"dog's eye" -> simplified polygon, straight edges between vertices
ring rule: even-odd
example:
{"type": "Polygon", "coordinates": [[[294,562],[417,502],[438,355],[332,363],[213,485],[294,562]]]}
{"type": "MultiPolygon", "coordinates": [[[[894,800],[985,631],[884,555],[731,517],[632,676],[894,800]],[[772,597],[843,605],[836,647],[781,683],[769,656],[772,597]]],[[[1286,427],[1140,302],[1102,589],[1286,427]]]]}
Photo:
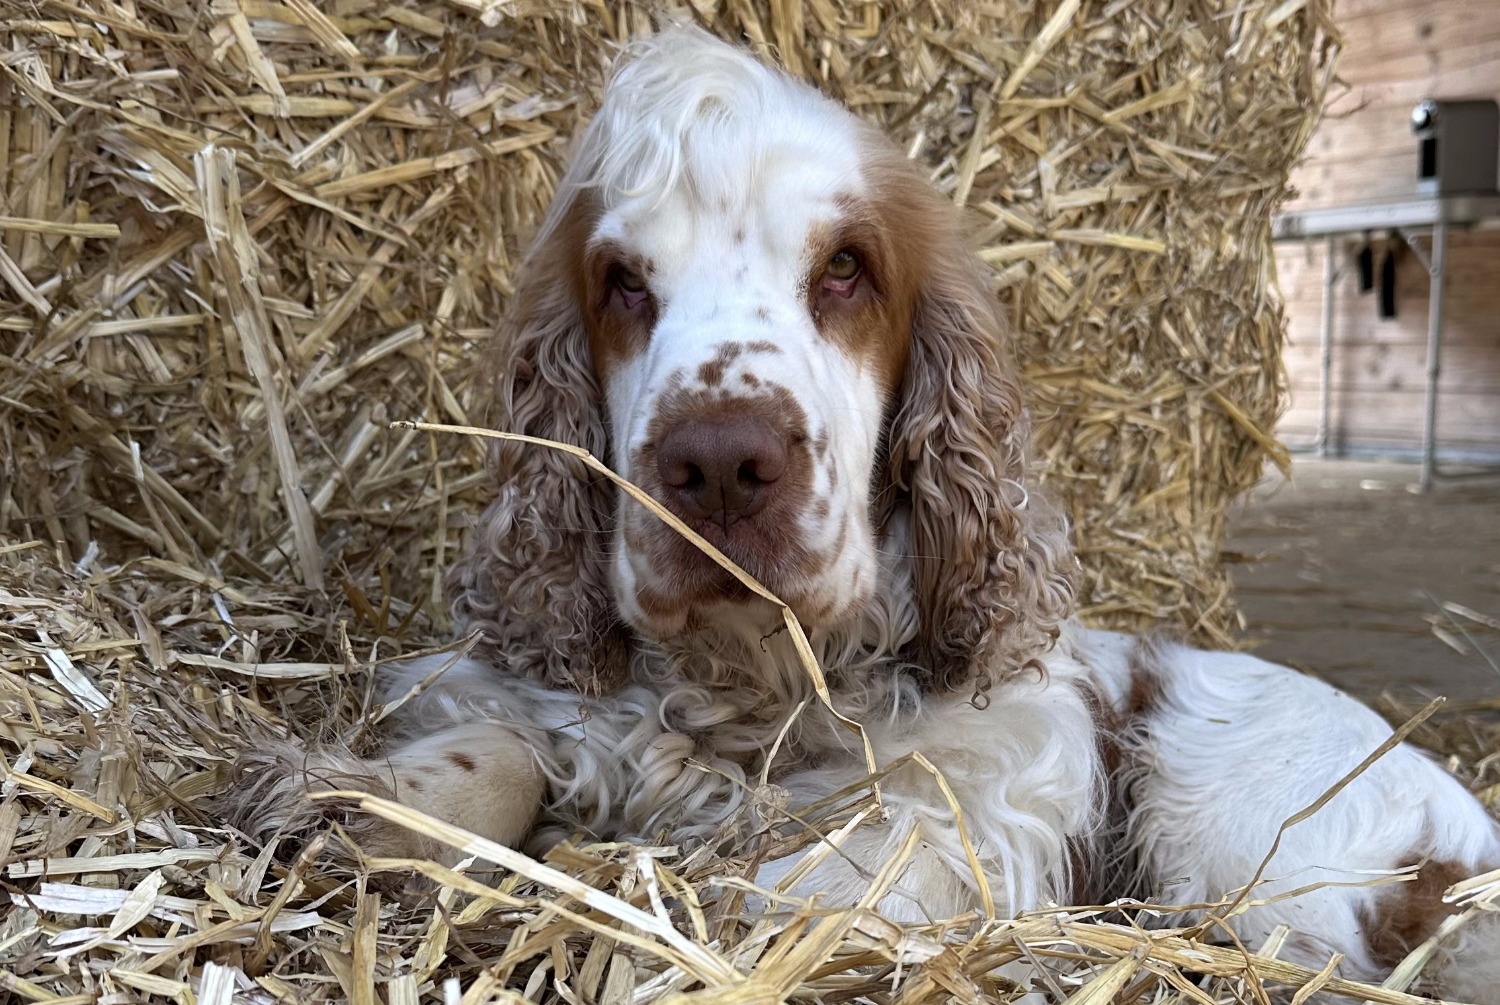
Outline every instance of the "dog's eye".
{"type": "Polygon", "coordinates": [[[855,253],[847,249],[841,249],[831,257],[826,268],[826,274],[828,278],[841,282],[847,282],[854,279],[861,270],[861,261],[855,253]]]}
{"type": "Polygon", "coordinates": [[[646,281],[639,273],[629,269],[623,268],[618,272],[616,281],[622,290],[631,293],[642,293],[646,291],[646,281]]]}
{"type": "Polygon", "coordinates": [[[646,301],[649,296],[649,292],[645,278],[638,272],[625,266],[617,266],[612,273],[612,281],[626,307],[634,309],[646,301]]]}

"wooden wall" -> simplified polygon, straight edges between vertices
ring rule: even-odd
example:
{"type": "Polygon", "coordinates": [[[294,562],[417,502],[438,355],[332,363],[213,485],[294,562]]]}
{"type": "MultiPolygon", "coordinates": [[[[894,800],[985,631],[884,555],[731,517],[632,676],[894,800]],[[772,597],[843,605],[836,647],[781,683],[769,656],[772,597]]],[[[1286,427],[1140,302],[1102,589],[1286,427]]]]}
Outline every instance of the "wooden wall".
{"type": "MultiPolygon", "coordinates": [[[[1311,142],[1307,161],[1293,176],[1299,195],[1290,208],[1326,206],[1415,193],[1416,149],[1409,125],[1410,110],[1425,97],[1500,97],[1500,0],[1339,0],[1337,17],[1346,36],[1340,76],[1349,87],[1335,93],[1328,114],[1311,142]]],[[[1427,274],[1415,256],[1405,248],[1398,269],[1398,318],[1380,320],[1375,292],[1361,296],[1352,267],[1337,288],[1332,432],[1335,447],[1413,451],[1420,448],[1426,360],[1427,274]]],[[[1447,312],[1438,416],[1439,455],[1500,457],[1500,229],[1455,234],[1449,245],[1447,312]]],[[[1316,433],[1319,372],[1319,330],[1323,275],[1323,241],[1280,245],[1277,258],[1291,332],[1286,356],[1291,403],[1278,432],[1290,444],[1310,443],[1316,433]]]]}

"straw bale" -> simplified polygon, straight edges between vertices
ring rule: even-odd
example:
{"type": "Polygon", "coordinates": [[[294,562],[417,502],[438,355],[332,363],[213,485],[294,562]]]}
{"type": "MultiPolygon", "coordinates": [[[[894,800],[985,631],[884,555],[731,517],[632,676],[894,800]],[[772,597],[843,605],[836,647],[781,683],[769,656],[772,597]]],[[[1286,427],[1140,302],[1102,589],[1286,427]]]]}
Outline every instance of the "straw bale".
{"type": "MultiPolygon", "coordinates": [[[[179,0],[142,8],[43,2],[15,6],[0,73],[0,265],[11,484],[0,531],[55,541],[74,559],[96,543],[110,562],[149,555],[264,581],[379,589],[381,610],[443,628],[438,573],[485,492],[472,444],[382,431],[387,417],[466,423],[471,351],[506,302],[511,265],[549,198],[568,139],[590,108],[614,42],[647,27],[653,4],[466,2],[400,5],[229,0],[209,10],[179,0]]],[[[1084,616],[1117,627],[1169,624],[1206,642],[1230,644],[1234,609],[1220,554],[1226,505],[1284,453],[1271,434],[1280,404],[1282,319],[1268,251],[1268,216],[1312,127],[1331,64],[1329,2],[969,3],[700,2],[692,9],[722,34],[744,37],[882,124],[932,167],[935,184],[974,210],[985,255],[997,268],[1032,392],[1047,487],[1070,507],[1085,568],[1084,616]]]]}
{"type": "MultiPolygon", "coordinates": [[[[375,666],[449,637],[439,577],[486,495],[478,442],[389,421],[470,424],[472,356],[510,295],[510,270],[556,184],[567,142],[591,108],[614,42],[649,28],[654,2],[215,0],[0,0],[0,898],[0,988],[19,1001],[536,1001],[642,1005],[688,992],[726,1001],[864,999],[906,1005],[1014,997],[1008,963],[1059,1000],[1254,1000],[1264,980],[1405,1004],[1403,992],[1351,987],[1259,957],[1098,923],[1093,909],[901,929],[869,913],[786,903],[764,916],[744,915],[738,854],[566,845],[546,865],[506,856],[500,878],[421,863],[360,861],[250,847],[216,821],[211,804],[244,742],[289,732],[369,743],[369,685],[375,666]]],[[[1270,432],[1280,403],[1280,324],[1266,220],[1310,131],[1336,48],[1328,0],[1054,0],[1000,5],[951,0],[694,0],[687,14],[773,54],[899,137],[952,198],[973,208],[1033,393],[1047,486],[1071,507],[1086,571],[1085,614],[1108,625],[1172,624],[1205,640],[1230,641],[1234,609],[1219,554],[1225,504],[1281,453],[1270,432]]],[[[827,820],[852,831],[871,811],[859,796],[827,820]]],[[[1489,733],[1464,756],[1500,748],[1489,733]]]]}

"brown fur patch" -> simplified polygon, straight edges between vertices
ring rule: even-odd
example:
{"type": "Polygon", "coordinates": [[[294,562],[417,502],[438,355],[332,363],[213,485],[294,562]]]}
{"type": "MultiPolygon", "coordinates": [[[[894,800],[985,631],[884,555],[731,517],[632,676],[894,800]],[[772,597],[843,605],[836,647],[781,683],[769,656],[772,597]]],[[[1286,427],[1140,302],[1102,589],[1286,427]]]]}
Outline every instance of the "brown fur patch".
{"type": "Polygon", "coordinates": [[[1130,677],[1130,689],[1126,699],[1125,716],[1128,720],[1134,720],[1151,714],[1159,707],[1164,695],[1161,681],[1149,664],[1149,649],[1144,643],[1137,643],[1128,660],[1128,670],[1130,677]]]}
{"type": "Polygon", "coordinates": [[[668,595],[648,585],[639,585],[635,594],[635,600],[645,615],[653,621],[661,623],[674,622],[681,619],[688,605],[680,597],[668,595]]]}
{"type": "Polygon", "coordinates": [[[606,242],[590,247],[587,243],[598,218],[597,198],[586,194],[578,197],[572,209],[561,221],[552,241],[565,254],[568,275],[583,316],[594,372],[602,385],[616,366],[632,358],[647,346],[656,318],[656,302],[649,295],[644,303],[634,308],[626,307],[615,287],[615,278],[620,268],[627,268],[644,277],[650,277],[657,271],[653,262],[630,253],[613,242],[606,242]]]}
{"type": "Polygon", "coordinates": [[[1395,966],[1414,948],[1430,936],[1441,922],[1455,912],[1455,908],[1442,902],[1442,894],[1446,889],[1469,875],[1469,871],[1453,863],[1428,861],[1420,866],[1416,879],[1386,887],[1378,895],[1374,909],[1361,919],[1365,939],[1371,955],[1380,966],[1388,968],[1395,966]]]}
{"type": "MultiPolygon", "coordinates": [[[[781,347],[772,341],[764,340],[751,340],[744,343],[746,350],[755,353],[775,355],[782,352],[781,347]]],[[[765,315],[765,320],[769,321],[769,313],[765,307],[757,308],[757,316],[765,315]]]]}
{"type": "Polygon", "coordinates": [[[872,191],[868,199],[849,195],[838,197],[842,217],[833,225],[815,230],[809,237],[807,257],[811,267],[806,278],[810,310],[820,332],[852,358],[874,370],[888,394],[900,386],[906,365],[918,299],[937,243],[937,231],[941,224],[927,211],[932,198],[923,181],[908,171],[876,171],[872,172],[872,191]],[[823,289],[824,268],[835,252],[847,248],[859,255],[862,271],[850,297],[823,289]],[[920,198],[913,198],[912,186],[925,186],[920,198]]]}
{"type": "Polygon", "coordinates": [[[913,590],[921,624],[910,658],[928,672],[928,686],[934,691],[970,691],[981,681],[992,683],[1025,672],[1055,640],[1059,625],[1074,612],[1072,569],[1076,563],[1060,522],[1046,506],[1021,507],[1015,484],[1026,484],[1024,395],[988,270],[976,257],[966,229],[952,204],[933,189],[924,173],[872,128],[861,148],[861,174],[869,186],[869,209],[892,256],[872,266],[884,311],[862,334],[857,316],[840,322],[839,346],[864,336],[866,358],[890,376],[899,396],[892,404],[873,498],[878,524],[883,526],[903,503],[909,518],[913,590]],[[932,450],[934,437],[940,437],[944,449],[932,450]]]}
{"type": "Polygon", "coordinates": [[[721,384],[728,367],[741,356],[744,348],[741,343],[732,341],[719,344],[714,356],[699,367],[698,380],[707,387],[716,387],[721,384]]]}
{"type": "Polygon", "coordinates": [[[838,534],[833,545],[829,550],[832,555],[837,555],[842,552],[847,541],[849,529],[849,519],[846,511],[840,525],[838,534]]]}
{"type": "Polygon", "coordinates": [[[477,768],[477,764],[471,756],[461,752],[452,751],[445,755],[447,760],[462,770],[468,772],[474,772],[477,768]]]}

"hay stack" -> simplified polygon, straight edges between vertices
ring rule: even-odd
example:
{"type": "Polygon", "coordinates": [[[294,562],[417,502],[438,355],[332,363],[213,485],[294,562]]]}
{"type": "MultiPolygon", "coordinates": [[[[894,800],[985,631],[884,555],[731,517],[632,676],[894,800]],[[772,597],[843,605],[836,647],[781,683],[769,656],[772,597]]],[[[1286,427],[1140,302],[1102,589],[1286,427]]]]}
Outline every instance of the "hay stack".
{"type": "MultiPolygon", "coordinates": [[[[903,1004],[1010,993],[989,971],[1004,960],[1066,972],[1059,987],[1150,996],[1202,973],[1244,975],[1252,961],[1075,922],[1086,914],[902,933],[865,914],[814,927],[798,912],[751,922],[694,909],[732,865],[644,857],[632,849],[567,850],[554,865],[615,896],[588,908],[528,873],[490,891],[445,873],[438,896],[374,893],[373,878],[412,867],[384,862],[355,870],[308,855],[289,865],[217,828],[207,803],[244,738],[322,729],[358,740],[371,665],[447,635],[438,577],[486,494],[474,441],[387,429],[388,418],[469,422],[469,359],[507,299],[511,264],[547,202],[567,139],[591,106],[613,40],[646,28],[652,4],[473,0],[401,4],[259,0],[129,2],[34,0],[6,5],[0,31],[0,535],[0,859],[14,904],[0,907],[0,988],[20,1001],[186,999],[263,1001],[438,1001],[450,976],[477,1002],[517,988],[535,999],[647,1003],[697,982],[725,997],[898,998],[903,1004]],[[678,929],[653,928],[621,904],[650,910],[663,889],[678,929]]],[[[1232,612],[1218,555],[1224,504],[1258,476],[1279,402],[1280,317],[1271,281],[1266,218],[1307,135],[1325,82],[1330,0],[1236,0],[974,4],[964,0],[853,4],[695,0],[693,11],[722,34],[747,36],[908,142],[946,192],[975,208],[1034,388],[1049,485],[1071,505],[1089,577],[1089,614],[1113,625],[1165,621],[1214,639],[1227,637],[1232,612]]],[[[1259,977],[1310,979],[1262,962],[1259,977]]]]}
{"type": "MultiPolygon", "coordinates": [[[[244,1],[208,11],[189,3],[126,7],[40,3],[8,22],[0,88],[1,276],[10,485],[0,531],[58,542],[72,560],[97,542],[109,562],[149,555],[268,582],[381,584],[395,610],[442,620],[437,574],[483,494],[473,445],[384,432],[386,417],[464,422],[471,351],[505,303],[510,266],[549,198],[566,141],[590,109],[613,41],[646,26],[648,5],[464,3],[391,6],[244,1]],[[205,221],[225,239],[205,243],[205,221]]],[[[907,141],[945,191],[974,208],[1031,377],[1050,489],[1069,503],[1088,575],[1087,614],[1107,624],[1169,623],[1223,643],[1233,614],[1218,553],[1226,503],[1259,477],[1279,404],[1281,319],[1270,270],[1267,217],[1312,126],[1327,72],[1328,2],[970,4],[895,5],[696,3],[721,34],[745,35],[907,141]]]]}
{"type": "MultiPolygon", "coordinates": [[[[1048,486],[1069,502],[1087,582],[1083,615],[1094,622],[1140,630],[1167,623],[1210,645],[1231,647],[1235,610],[1220,553],[1229,503],[1260,480],[1268,458],[1285,468],[1289,460],[1273,433],[1283,403],[1281,357],[1284,323],[1270,249],[1269,216],[1286,194],[1286,179],[1313,129],[1331,71],[1329,5],[1294,2],[1275,5],[1211,4],[1196,17],[1174,18],[1183,5],[1110,4],[1123,14],[1065,34],[1012,98],[984,119],[994,164],[974,177],[972,200],[993,219],[991,260],[1002,268],[1040,424],[1037,438],[1048,486]]],[[[999,97],[1012,90],[1018,70],[1010,70],[999,97]]],[[[968,182],[961,160],[954,187],[968,182]]]]}

